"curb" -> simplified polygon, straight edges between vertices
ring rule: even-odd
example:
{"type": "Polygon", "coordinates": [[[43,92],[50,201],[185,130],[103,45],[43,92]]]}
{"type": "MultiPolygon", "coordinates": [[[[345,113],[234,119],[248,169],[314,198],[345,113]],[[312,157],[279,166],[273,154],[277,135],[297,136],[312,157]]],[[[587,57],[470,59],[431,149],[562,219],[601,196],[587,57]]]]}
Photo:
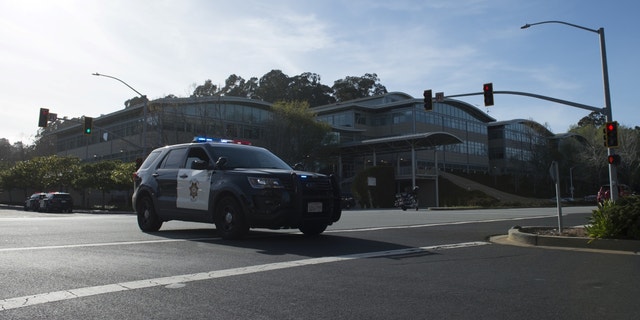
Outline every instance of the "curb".
{"type": "Polygon", "coordinates": [[[602,239],[594,239],[586,237],[547,236],[530,233],[522,232],[521,229],[533,228],[531,227],[523,227],[516,226],[508,230],[508,239],[518,243],[533,246],[562,247],[601,250],[627,251],[633,253],[640,254],[640,241],[636,240],[602,239]]]}

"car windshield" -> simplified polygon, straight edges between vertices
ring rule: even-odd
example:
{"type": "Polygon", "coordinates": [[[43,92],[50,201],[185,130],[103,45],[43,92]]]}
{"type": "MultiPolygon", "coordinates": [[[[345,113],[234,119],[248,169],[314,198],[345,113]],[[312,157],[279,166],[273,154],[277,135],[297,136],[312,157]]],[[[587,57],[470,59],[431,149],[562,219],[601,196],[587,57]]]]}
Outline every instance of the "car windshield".
{"type": "Polygon", "coordinates": [[[282,160],[270,152],[265,149],[256,147],[237,146],[233,145],[223,146],[218,146],[212,145],[212,152],[216,158],[225,157],[227,161],[224,166],[226,169],[245,168],[263,168],[276,169],[291,170],[291,167],[282,160]]]}

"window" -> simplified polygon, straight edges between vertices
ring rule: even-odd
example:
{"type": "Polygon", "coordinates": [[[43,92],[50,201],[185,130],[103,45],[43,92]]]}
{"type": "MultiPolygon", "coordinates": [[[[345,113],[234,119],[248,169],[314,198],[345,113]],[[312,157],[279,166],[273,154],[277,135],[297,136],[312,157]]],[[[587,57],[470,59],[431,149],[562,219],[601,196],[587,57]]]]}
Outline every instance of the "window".
{"type": "Polygon", "coordinates": [[[140,169],[145,169],[149,167],[161,153],[161,151],[160,150],[156,150],[151,153],[150,154],[141,165],[140,169]]]}
{"type": "Polygon", "coordinates": [[[176,149],[170,150],[163,160],[160,166],[160,168],[165,169],[175,169],[180,168],[181,164],[183,164],[183,160],[185,149],[186,148],[180,148],[176,149]]]}
{"type": "Polygon", "coordinates": [[[199,161],[203,161],[209,163],[209,157],[205,151],[205,150],[199,147],[195,147],[197,148],[192,148],[190,149],[186,159],[185,168],[191,168],[192,163],[197,160],[199,161]]]}

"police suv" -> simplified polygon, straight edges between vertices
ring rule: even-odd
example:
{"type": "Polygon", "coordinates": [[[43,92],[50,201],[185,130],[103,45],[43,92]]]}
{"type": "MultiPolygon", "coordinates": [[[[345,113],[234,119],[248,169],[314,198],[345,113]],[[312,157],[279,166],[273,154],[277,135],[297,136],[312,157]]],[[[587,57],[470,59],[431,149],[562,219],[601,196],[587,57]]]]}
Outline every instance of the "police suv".
{"type": "Polygon", "coordinates": [[[134,174],[134,192],[132,200],[140,229],[146,232],[158,231],[164,221],[177,220],[214,223],[222,238],[227,239],[241,238],[252,228],[268,228],[272,229],[297,228],[305,234],[314,235],[322,233],[328,226],[340,219],[341,211],[339,186],[335,176],[294,170],[282,160],[264,148],[247,145],[240,141],[216,139],[193,139],[198,142],[163,147],[153,150],[134,174]]]}

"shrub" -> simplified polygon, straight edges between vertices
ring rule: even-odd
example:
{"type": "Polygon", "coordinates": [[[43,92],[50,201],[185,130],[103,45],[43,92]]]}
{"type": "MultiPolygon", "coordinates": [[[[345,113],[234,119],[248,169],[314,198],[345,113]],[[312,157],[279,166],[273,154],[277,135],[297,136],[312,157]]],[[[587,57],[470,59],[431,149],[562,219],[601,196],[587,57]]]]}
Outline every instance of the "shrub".
{"type": "Polygon", "coordinates": [[[591,238],[605,238],[628,239],[640,240],[640,196],[629,196],[618,199],[616,202],[608,201],[598,205],[598,209],[594,210],[589,220],[589,224],[585,227],[591,238]]]}

